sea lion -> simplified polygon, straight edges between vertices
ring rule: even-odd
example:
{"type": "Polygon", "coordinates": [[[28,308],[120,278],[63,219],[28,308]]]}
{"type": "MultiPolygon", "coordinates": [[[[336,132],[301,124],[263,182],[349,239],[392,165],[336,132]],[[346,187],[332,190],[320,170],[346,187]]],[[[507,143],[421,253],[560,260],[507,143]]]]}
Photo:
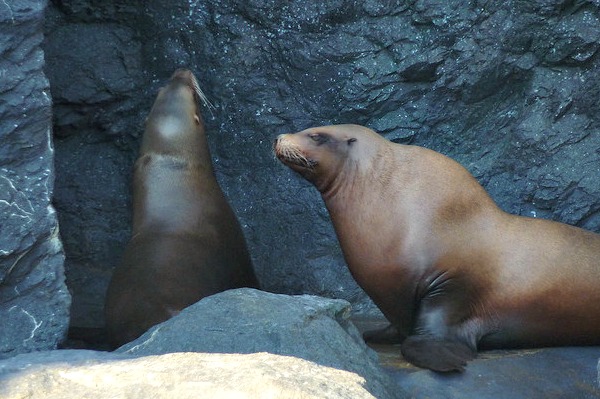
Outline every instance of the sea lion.
{"type": "Polygon", "coordinates": [[[355,125],[341,125],[307,129],[298,133],[279,135],[274,144],[275,155],[285,164],[317,187],[328,209],[350,273],[392,324],[382,337],[395,333],[405,359],[418,366],[438,371],[461,371],[478,349],[600,344],[600,235],[579,228],[556,222],[512,215],[501,211],[475,178],[462,166],[448,157],[422,147],[392,143],[368,128],[355,125]]]}
{"type": "Polygon", "coordinates": [[[166,320],[202,298],[229,289],[243,287],[258,287],[241,228],[215,177],[198,101],[203,95],[192,72],[188,70],[176,70],[166,86],[160,90],[147,119],[139,156],[134,165],[133,180],[133,215],[132,236],[126,247],[121,263],[115,270],[109,285],[105,305],[105,314],[108,337],[113,346],[119,346],[136,338],[152,326],[166,320]]]}

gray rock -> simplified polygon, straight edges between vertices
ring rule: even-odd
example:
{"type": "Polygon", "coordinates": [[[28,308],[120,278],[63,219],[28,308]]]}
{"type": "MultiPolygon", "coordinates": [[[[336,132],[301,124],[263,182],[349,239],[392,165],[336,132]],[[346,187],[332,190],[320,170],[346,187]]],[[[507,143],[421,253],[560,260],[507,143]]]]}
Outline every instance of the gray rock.
{"type": "Polygon", "coordinates": [[[589,399],[600,398],[600,387],[596,369],[599,347],[568,347],[566,348],[549,348],[525,350],[480,352],[477,359],[470,362],[464,373],[441,374],[412,367],[400,368],[386,367],[396,383],[408,392],[409,397],[423,398],[470,399],[488,398],[503,399],[516,399],[545,398],[549,399],[574,398],[589,399]]]}
{"type": "Polygon", "coordinates": [[[44,55],[40,45],[43,39],[43,20],[46,1],[35,2],[17,0],[0,4],[0,151],[0,321],[0,359],[31,351],[53,349],[64,338],[68,324],[70,297],[65,284],[63,248],[59,238],[57,218],[51,202],[54,187],[53,146],[51,134],[51,104],[48,81],[43,73],[44,55]]]}
{"type": "Polygon", "coordinates": [[[378,398],[390,398],[400,394],[400,389],[391,388],[391,382],[379,366],[376,354],[366,346],[359,332],[349,320],[350,306],[346,301],[325,299],[312,296],[291,296],[269,293],[247,288],[227,291],[208,297],[185,309],[178,315],[167,321],[152,328],[136,340],[119,348],[116,352],[131,355],[145,356],[176,352],[241,353],[267,352],[301,358],[328,367],[351,371],[367,379],[365,387],[378,398]]]}
{"type": "Polygon", "coordinates": [[[66,263],[69,285],[73,294],[72,319],[77,327],[103,327],[103,304],[111,269],[119,259],[129,236],[131,217],[128,207],[131,166],[136,154],[132,151],[124,153],[128,138],[125,132],[142,125],[140,100],[147,99],[149,105],[152,100],[149,96],[140,95],[143,72],[141,68],[141,46],[135,39],[133,29],[113,23],[60,23],[54,8],[49,8],[47,26],[57,26],[48,30],[45,45],[48,76],[51,82],[54,128],[57,139],[56,171],[58,176],[55,202],[57,207],[65,249],[69,255],[66,263]]]}
{"type": "Polygon", "coordinates": [[[300,359],[263,353],[241,355],[227,354],[177,353],[131,359],[119,355],[85,351],[56,351],[49,353],[22,355],[0,363],[0,397],[7,399],[67,399],[120,397],[133,399],[158,398],[310,398],[352,399],[359,398],[376,398],[364,388],[364,379],[356,374],[319,365],[300,359]]]}

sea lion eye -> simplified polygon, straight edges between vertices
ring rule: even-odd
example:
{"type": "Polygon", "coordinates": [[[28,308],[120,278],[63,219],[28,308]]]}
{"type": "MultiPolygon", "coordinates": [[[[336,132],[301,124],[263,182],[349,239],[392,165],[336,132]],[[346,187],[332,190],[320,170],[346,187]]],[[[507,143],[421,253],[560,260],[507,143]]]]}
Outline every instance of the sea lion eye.
{"type": "Polygon", "coordinates": [[[358,140],[355,138],[351,138],[347,140],[348,145],[350,145],[358,140]]]}
{"type": "Polygon", "coordinates": [[[308,135],[311,139],[319,144],[322,144],[328,141],[329,141],[329,137],[323,134],[317,133],[313,134],[308,135]]]}

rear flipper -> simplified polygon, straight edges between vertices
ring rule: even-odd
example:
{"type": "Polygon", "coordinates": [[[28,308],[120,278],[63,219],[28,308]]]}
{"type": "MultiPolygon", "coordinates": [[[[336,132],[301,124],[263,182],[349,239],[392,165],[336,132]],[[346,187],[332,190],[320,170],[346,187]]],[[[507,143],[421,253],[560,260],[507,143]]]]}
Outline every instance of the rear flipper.
{"type": "Polygon", "coordinates": [[[366,331],[363,334],[363,338],[367,343],[378,344],[398,344],[403,342],[404,338],[398,331],[397,328],[391,324],[381,329],[366,331]]]}
{"type": "Polygon", "coordinates": [[[467,345],[458,341],[437,339],[432,337],[415,335],[407,338],[403,341],[401,349],[402,354],[407,361],[419,367],[426,368],[439,372],[464,371],[467,362],[475,358],[476,352],[467,345]]]}

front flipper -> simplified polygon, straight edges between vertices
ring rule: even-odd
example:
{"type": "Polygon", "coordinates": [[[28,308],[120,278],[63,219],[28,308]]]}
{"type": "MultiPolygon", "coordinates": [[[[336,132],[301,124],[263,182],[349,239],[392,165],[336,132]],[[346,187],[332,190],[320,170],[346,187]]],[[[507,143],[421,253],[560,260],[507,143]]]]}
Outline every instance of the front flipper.
{"type": "Polygon", "coordinates": [[[425,336],[414,335],[406,338],[402,344],[401,349],[402,354],[407,361],[419,367],[425,368],[440,372],[463,371],[467,362],[475,358],[476,354],[469,346],[458,341],[446,340],[425,336]]]}
{"type": "Polygon", "coordinates": [[[397,344],[403,342],[404,338],[398,331],[396,327],[391,324],[381,329],[371,330],[363,332],[363,338],[367,343],[378,344],[390,344],[388,345],[397,344]]]}

